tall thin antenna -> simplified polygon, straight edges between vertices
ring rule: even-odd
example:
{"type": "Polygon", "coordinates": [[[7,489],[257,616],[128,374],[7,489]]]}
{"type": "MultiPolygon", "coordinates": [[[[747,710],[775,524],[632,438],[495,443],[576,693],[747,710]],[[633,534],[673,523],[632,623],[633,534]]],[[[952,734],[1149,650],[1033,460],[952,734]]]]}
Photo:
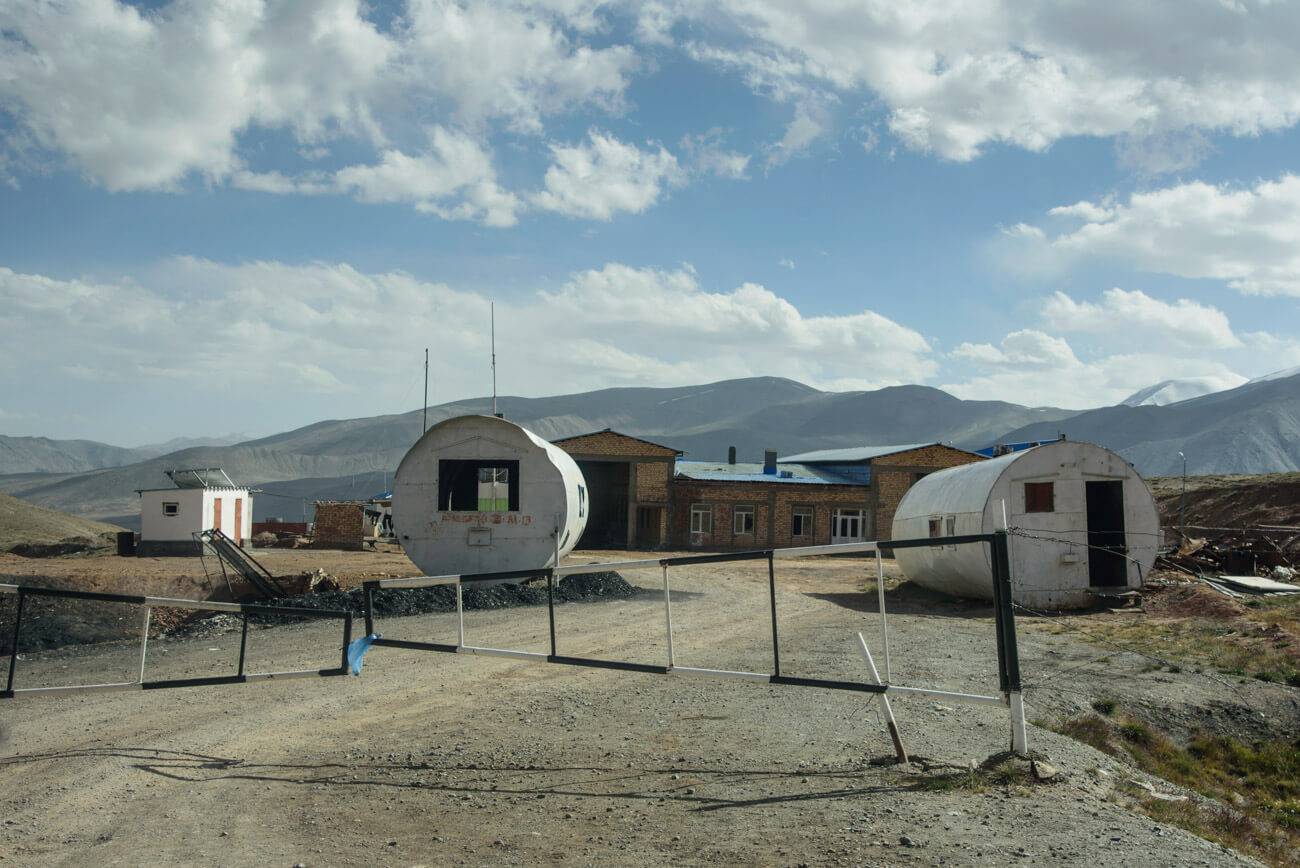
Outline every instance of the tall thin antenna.
{"type": "Polygon", "coordinates": [[[428,386],[429,362],[428,348],[425,348],[424,379],[424,396],[423,411],[422,432],[427,431],[428,386]]]}
{"type": "Polygon", "coordinates": [[[495,340],[495,329],[494,302],[490,303],[491,325],[491,356],[492,378],[493,410],[493,416],[497,415],[497,396],[496,373],[495,340]]]}

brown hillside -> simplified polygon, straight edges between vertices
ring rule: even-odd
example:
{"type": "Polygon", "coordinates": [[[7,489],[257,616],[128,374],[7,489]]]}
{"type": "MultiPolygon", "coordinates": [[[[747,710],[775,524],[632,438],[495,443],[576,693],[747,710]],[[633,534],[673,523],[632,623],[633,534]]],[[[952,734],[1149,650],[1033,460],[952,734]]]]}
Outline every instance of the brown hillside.
{"type": "MultiPolygon", "coordinates": [[[[1192,536],[1216,536],[1209,529],[1245,530],[1265,526],[1300,527],[1300,472],[1293,473],[1191,476],[1187,478],[1186,523],[1192,536]]],[[[1179,525],[1182,494],[1182,476],[1153,477],[1148,480],[1158,505],[1163,526],[1176,529],[1179,525]]]]}
{"type": "Polygon", "coordinates": [[[77,537],[96,537],[106,533],[113,533],[123,530],[117,526],[85,519],[39,506],[7,495],[0,495],[0,550],[7,551],[20,543],[54,543],[65,539],[77,537]]]}

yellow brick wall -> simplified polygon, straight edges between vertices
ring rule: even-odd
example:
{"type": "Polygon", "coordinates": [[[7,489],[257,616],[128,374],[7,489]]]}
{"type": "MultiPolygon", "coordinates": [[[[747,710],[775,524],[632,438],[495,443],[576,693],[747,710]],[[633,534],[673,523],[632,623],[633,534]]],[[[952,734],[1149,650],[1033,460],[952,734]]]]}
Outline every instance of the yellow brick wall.
{"type": "Polygon", "coordinates": [[[555,445],[572,454],[594,455],[671,457],[676,454],[672,449],[632,438],[613,432],[601,432],[557,441],[555,445]]]}
{"type": "Polygon", "coordinates": [[[876,516],[877,538],[883,540],[890,539],[893,519],[898,505],[920,474],[985,460],[983,456],[946,446],[934,445],[877,458],[872,461],[872,485],[876,492],[876,516]]]}
{"type": "Polygon", "coordinates": [[[674,482],[674,519],[670,534],[670,544],[682,548],[695,547],[706,549],[759,549],[830,544],[831,512],[838,507],[862,509],[868,522],[867,536],[870,540],[870,489],[862,486],[806,486],[786,484],[693,482],[679,479],[674,482]],[[713,508],[713,534],[695,543],[690,532],[690,512],[692,504],[711,504],[713,508]],[[755,507],[755,534],[737,537],[733,532],[733,506],[748,503],[755,507]],[[813,506],[813,536],[796,539],[791,537],[793,509],[797,506],[813,506]]]}
{"type": "Polygon", "coordinates": [[[666,462],[639,462],[636,466],[636,501],[642,504],[666,504],[668,500],[669,482],[673,465],[666,462]]]}
{"type": "Polygon", "coordinates": [[[352,550],[359,550],[363,547],[364,525],[364,509],[361,503],[353,502],[330,502],[316,502],[316,508],[312,542],[312,547],[352,550]]]}

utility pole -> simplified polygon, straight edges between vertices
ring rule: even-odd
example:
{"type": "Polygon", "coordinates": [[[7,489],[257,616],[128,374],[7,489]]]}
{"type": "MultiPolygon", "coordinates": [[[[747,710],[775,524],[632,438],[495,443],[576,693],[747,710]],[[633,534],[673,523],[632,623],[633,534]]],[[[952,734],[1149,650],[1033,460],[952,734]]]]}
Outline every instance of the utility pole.
{"type": "Polygon", "coordinates": [[[496,372],[495,343],[495,333],[494,302],[490,304],[491,354],[492,384],[492,394],[493,398],[492,411],[495,417],[497,414],[497,395],[496,372]]]}
{"type": "Polygon", "coordinates": [[[1180,513],[1180,550],[1186,541],[1185,526],[1186,501],[1187,462],[1185,454],[1180,451],[1179,455],[1183,462],[1182,475],[1182,489],[1180,513]]]}

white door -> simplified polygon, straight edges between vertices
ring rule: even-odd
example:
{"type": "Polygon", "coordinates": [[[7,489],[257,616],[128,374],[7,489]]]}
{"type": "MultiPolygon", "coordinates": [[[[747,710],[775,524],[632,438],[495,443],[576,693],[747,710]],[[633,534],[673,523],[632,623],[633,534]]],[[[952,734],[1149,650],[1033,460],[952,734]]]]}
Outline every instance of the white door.
{"type": "Polygon", "coordinates": [[[832,514],[831,539],[831,544],[840,544],[863,541],[863,526],[862,509],[835,509],[832,514]]]}

